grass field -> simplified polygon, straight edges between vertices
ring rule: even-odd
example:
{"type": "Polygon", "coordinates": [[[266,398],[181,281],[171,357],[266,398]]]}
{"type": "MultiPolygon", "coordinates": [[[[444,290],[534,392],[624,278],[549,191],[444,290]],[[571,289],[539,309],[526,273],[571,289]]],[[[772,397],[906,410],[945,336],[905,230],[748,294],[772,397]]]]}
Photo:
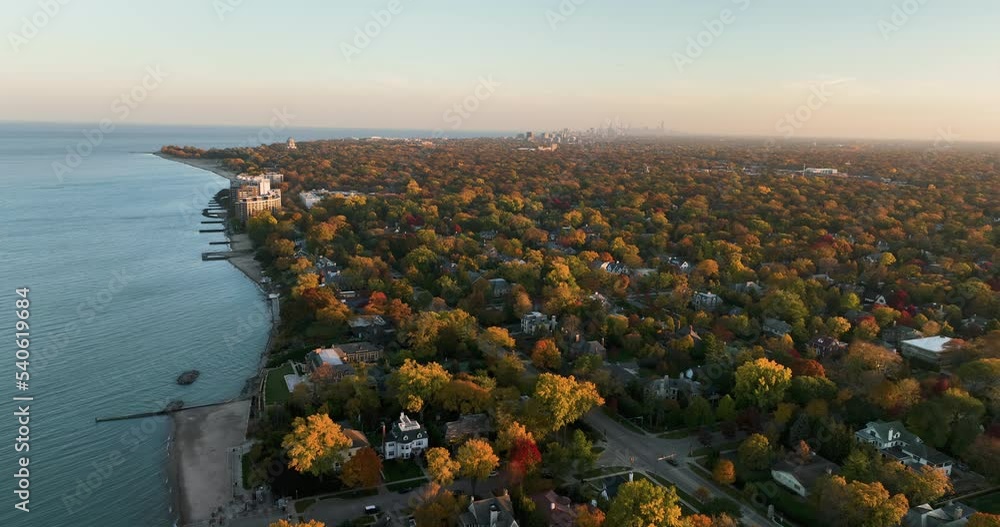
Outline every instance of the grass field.
{"type": "Polygon", "coordinates": [[[996,491],[991,493],[962,501],[977,511],[992,514],[1000,514],[1000,491],[996,491]]]}
{"type": "Polygon", "coordinates": [[[387,484],[403,480],[416,478],[425,476],[423,472],[415,462],[411,460],[400,460],[396,459],[383,462],[383,475],[387,484]]]}
{"type": "Polygon", "coordinates": [[[287,363],[277,368],[269,370],[265,387],[265,404],[281,404],[288,400],[290,394],[287,389],[287,386],[284,379],[284,375],[293,373],[291,365],[287,363]]]}

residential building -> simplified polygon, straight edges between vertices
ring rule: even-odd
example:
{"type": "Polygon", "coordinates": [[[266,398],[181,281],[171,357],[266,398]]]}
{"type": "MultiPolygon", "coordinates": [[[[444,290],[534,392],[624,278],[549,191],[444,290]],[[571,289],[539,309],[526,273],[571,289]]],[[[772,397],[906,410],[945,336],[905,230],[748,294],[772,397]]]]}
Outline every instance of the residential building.
{"type": "Polygon", "coordinates": [[[354,457],[359,451],[365,448],[369,448],[370,444],[367,438],[362,432],[342,424],[342,432],[351,441],[351,445],[342,458],[334,464],[334,469],[339,471],[342,466],[342,464],[354,457]]]}
{"type": "Polygon", "coordinates": [[[782,337],[789,334],[792,330],[792,326],[785,322],[774,318],[766,318],[762,328],[765,333],[777,337],[782,337]]]}
{"type": "Polygon", "coordinates": [[[906,358],[919,360],[929,364],[941,365],[946,361],[946,357],[949,351],[959,344],[960,341],[948,337],[938,336],[929,337],[900,341],[900,353],[906,358]]]}
{"type": "Polygon", "coordinates": [[[700,382],[693,380],[694,372],[689,369],[681,378],[672,378],[668,375],[665,375],[661,378],[651,381],[646,385],[645,390],[647,397],[651,398],[676,400],[682,394],[688,398],[696,395],[700,396],[702,393],[702,386],[700,382]]]}
{"type": "Polygon", "coordinates": [[[965,526],[972,515],[977,514],[976,510],[961,503],[950,501],[936,509],[927,503],[911,508],[904,517],[902,523],[903,527],[960,527],[965,526]]]}
{"type": "Polygon", "coordinates": [[[849,346],[847,343],[831,337],[814,337],[807,345],[815,353],[818,358],[823,358],[833,356],[837,356],[846,351],[849,346]]]}
{"type": "Polygon", "coordinates": [[[745,282],[732,285],[733,290],[739,293],[758,295],[758,296],[763,294],[765,290],[761,285],[754,281],[745,282]]]}
{"type": "Polygon", "coordinates": [[[593,354],[605,359],[607,355],[606,347],[600,342],[592,340],[590,341],[584,341],[580,339],[580,335],[576,335],[576,341],[570,347],[569,354],[569,358],[574,359],[586,354],[593,354]]]}
{"type": "Polygon", "coordinates": [[[383,455],[386,460],[397,459],[410,459],[413,455],[418,455],[429,446],[428,432],[419,422],[412,420],[402,412],[398,421],[394,423],[385,440],[383,447],[383,455]]]}
{"type": "Polygon", "coordinates": [[[950,475],[954,463],[952,459],[924,443],[922,439],[906,430],[902,423],[898,421],[887,422],[881,421],[868,422],[865,428],[856,432],[855,436],[858,441],[872,444],[880,451],[883,456],[893,458],[911,468],[918,468],[926,465],[943,470],[946,474],[950,475]]]}
{"type": "Polygon", "coordinates": [[[355,374],[352,366],[345,361],[334,349],[324,349],[320,348],[306,354],[306,362],[310,372],[314,372],[323,365],[327,365],[332,368],[334,376],[334,380],[338,381],[344,377],[355,374]]]}
{"type": "Polygon", "coordinates": [[[722,305],[723,301],[721,297],[711,292],[698,292],[693,295],[691,303],[695,309],[699,309],[705,311],[714,311],[722,305]]]}
{"type": "Polygon", "coordinates": [[[533,311],[522,316],[521,321],[521,327],[522,333],[530,335],[536,335],[542,333],[550,333],[554,331],[557,325],[555,316],[549,317],[537,311],[533,311]]]}
{"type": "Polygon", "coordinates": [[[362,339],[377,339],[383,335],[386,331],[388,324],[384,317],[380,315],[360,315],[354,317],[347,322],[355,338],[362,339]]]}
{"type": "Polygon", "coordinates": [[[459,518],[459,526],[464,527],[520,527],[515,518],[512,504],[509,495],[505,494],[501,496],[497,496],[471,502],[466,512],[462,513],[459,518]]]}
{"type": "Polygon", "coordinates": [[[574,527],[576,522],[577,514],[570,498],[557,494],[553,489],[546,492],[532,496],[532,500],[535,502],[536,510],[540,511],[545,518],[549,527],[574,527]]]}
{"type": "Polygon", "coordinates": [[[616,261],[614,262],[604,262],[600,264],[599,268],[602,270],[611,274],[620,275],[628,275],[632,272],[629,267],[621,262],[616,261]]]}
{"type": "Polygon", "coordinates": [[[817,455],[813,454],[806,463],[802,463],[797,454],[790,454],[787,458],[779,461],[771,467],[771,475],[776,482],[802,497],[807,497],[814,487],[817,480],[824,475],[831,474],[839,469],[838,465],[817,455]]]}
{"type": "Polygon", "coordinates": [[[383,347],[367,342],[357,342],[359,343],[338,344],[333,346],[333,349],[345,362],[353,364],[360,363],[370,363],[377,362],[383,358],[383,347]]]}
{"type": "Polygon", "coordinates": [[[458,420],[445,423],[445,439],[447,443],[452,444],[461,442],[468,438],[475,437],[480,437],[488,435],[492,430],[491,420],[487,414],[472,414],[460,416],[458,420]]]}
{"type": "Polygon", "coordinates": [[[902,341],[919,339],[923,337],[922,333],[914,328],[900,325],[896,325],[883,329],[880,336],[882,341],[888,344],[895,349],[898,349],[902,341]]]}

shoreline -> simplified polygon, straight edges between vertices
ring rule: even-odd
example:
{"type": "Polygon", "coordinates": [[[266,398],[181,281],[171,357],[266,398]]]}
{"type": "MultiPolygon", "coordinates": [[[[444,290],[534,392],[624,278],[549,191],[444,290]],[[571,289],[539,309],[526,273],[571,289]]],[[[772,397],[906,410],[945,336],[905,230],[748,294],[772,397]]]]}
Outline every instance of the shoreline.
{"type": "MultiPolygon", "coordinates": [[[[175,489],[172,499],[178,527],[209,519],[200,517],[206,510],[211,511],[227,505],[226,495],[231,499],[233,492],[244,490],[231,488],[230,467],[230,450],[247,442],[248,421],[257,415],[253,402],[258,394],[254,393],[260,385],[262,373],[272,349],[277,327],[272,321],[268,330],[268,338],[257,362],[256,372],[246,380],[235,402],[214,409],[196,410],[171,414],[171,440],[168,449],[169,464],[168,473],[175,489]],[[222,445],[221,442],[234,443],[235,437],[230,425],[236,425],[230,408],[239,403],[246,405],[238,432],[239,443],[222,445]],[[225,480],[214,478],[219,472],[225,474],[225,480]],[[206,509],[207,501],[211,501],[212,506],[206,509]]],[[[261,285],[263,270],[254,257],[253,244],[246,233],[232,234],[227,227],[225,234],[233,255],[227,261],[252,282],[264,297],[263,302],[268,304],[267,293],[261,285]]],[[[221,166],[216,159],[183,158],[152,151],[155,156],[168,161],[175,162],[206,171],[228,180],[234,179],[238,174],[221,166]]]]}

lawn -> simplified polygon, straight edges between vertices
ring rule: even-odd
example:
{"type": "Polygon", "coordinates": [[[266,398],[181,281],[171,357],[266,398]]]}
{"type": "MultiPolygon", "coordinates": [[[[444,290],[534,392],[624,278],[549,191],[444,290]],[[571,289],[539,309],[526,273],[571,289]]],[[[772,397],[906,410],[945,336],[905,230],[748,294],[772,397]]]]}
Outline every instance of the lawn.
{"type": "Polygon", "coordinates": [[[318,501],[314,498],[309,498],[301,500],[295,502],[295,507],[296,513],[303,513],[312,505],[318,501]]]}
{"type": "Polygon", "coordinates": [[[268,373],[265,388],[265,404],[281,404],[288,400],[290,394],[287,389],[287,386],[284,379],[284,375],[295,373],[289,363],[285,363],[283,366],[269,370],[268,373]]]}
{"type": "Polygon", "coordinates": [[[403,480],[424,477],[424,474],[420,467],[412,460],[395,460],[384,461],[382,470],[386,483],[391,483],[403,480]]]}
{"type": "Polygon", "coordinates": [[[252,467],[252,463],[248,454],[241,455],[242,476],[242,480],[243,488],[249,490],[249,481],[252,467]]]}
{"type": "Polygon", "coordinates": [[[428,480],[425,478],[421,478],[420,480],[387,484],[386,487],[390,492],[396,492],[407,491],[418,488],[425,484],[428,480]]]}
{"type": "Polygon", "coordinates": [[[983,495],[970,499],[961,500],[976,511],[992,514],[1000,514],[1000,491],[996,491],[988,494],[983,495]]]}

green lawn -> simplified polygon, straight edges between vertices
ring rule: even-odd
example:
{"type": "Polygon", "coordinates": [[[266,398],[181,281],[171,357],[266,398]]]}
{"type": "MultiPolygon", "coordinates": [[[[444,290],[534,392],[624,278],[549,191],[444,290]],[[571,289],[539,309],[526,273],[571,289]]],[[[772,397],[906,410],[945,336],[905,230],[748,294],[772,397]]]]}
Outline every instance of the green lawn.
{"type": "Polygon", "coordinates": [[[290,394],[287,389],[287,386],[284,379],[284,375],[290,374],[294,373],[290,364],[286,363],[280,367],[269,370],[265,387],[265,404],[281,404],[288,400],[290,394]]]}
{"type": "Polygon", "coordinates": [[[242,477],[243,488],[248,490],[250,489],[248,481],[249,481],[252,467],[252,463],[248,454],[241,455],[242,477]]]}
{"type": "Polygon", "coordinates": [[[422,479],[415,481],[392,483],[386,485],[387,489],[392,492],[397,492],[406,490],[410,490],[418,488],[422,486],[428,481],[426,478],[422,478],[422,479]]]}
{"type": "Polygon", "coordinates": [[[383,475],[387,484],[403,480],[425,476],[420,467],[412,460],[400,460],[396,459],[383,462],[383,475]]]}
{"type": "Polygon", "coordinates": [[[990,493],[970,499],[961,500],[976,511],[992,514],[1000,514],[1000,491],[990,493]]]}

